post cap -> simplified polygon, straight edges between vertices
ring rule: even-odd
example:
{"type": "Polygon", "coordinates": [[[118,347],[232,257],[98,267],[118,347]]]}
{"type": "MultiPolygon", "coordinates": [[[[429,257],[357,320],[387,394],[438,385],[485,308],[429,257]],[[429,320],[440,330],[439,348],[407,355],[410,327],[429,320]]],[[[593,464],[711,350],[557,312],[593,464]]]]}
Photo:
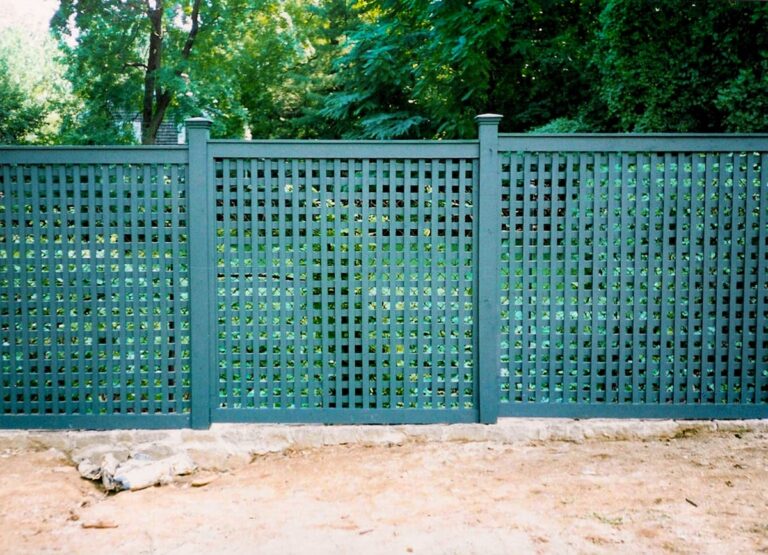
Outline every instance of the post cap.
{"type": "Polygon", "coordinates": [[[479,125],[498,124],[503,117],[502,115],[490,113],[478,115],[475,118],[475,119],[479,125]]]}
{"type": "Polygon", "coordinates": [[[210,129],[213,122],[209,118],[203,117],[193,117],[185,120],[185,124],[188,129],[210,129]]]}

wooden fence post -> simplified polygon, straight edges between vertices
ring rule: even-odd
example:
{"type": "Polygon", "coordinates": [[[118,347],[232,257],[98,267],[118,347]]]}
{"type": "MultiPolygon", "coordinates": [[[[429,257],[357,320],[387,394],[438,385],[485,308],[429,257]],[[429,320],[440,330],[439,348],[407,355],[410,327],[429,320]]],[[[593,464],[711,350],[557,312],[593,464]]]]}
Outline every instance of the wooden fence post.
{"type": "Polygon", "coordinates": [[[191,428],[204,429],[210,427],[212,390],[213,350],[215,330],[212,323],[213,300],[210,293],[213,285],[213,235],[214,231],[213,210],[213,183],[210,179],[208,145],[212,122],[205,118],[191,118],[186,121],[188,152],[188,216],[187,221],[189,237],[190,267],[190,294],[191,338],[191,428]]]}
{"type": "Polygon", "coordinates": [[[502,116],[495,114],[484,114],[476,117],[479,136],[479,178],[475,195],[477,210],[477,240],[475,310],[475,338],[478,384],[479,417],[481,423],[495,423],[498,417],[499,407],[500,327],[499,263],[501,183],[498,155],[498,129],[502,116]]]}

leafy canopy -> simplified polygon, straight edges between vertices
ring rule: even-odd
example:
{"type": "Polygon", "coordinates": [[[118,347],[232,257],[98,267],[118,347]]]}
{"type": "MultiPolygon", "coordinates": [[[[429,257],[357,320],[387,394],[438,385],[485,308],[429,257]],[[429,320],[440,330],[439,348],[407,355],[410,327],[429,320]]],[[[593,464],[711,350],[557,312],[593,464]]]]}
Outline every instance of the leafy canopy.
{"type": "MultiPolygon", "coordinates": [[[[137,116],[142,123],[142,141],[153,142],[161,121],[181,122],[188,116],[207,114],[214,120],[214,137],[304,138],[463,138],[476,136],[474,115],[489,111],[503,114],[502,131],[575,132],[661,132],[768,131],[768,3],[704,0],[454,0],[62,0],[51,25],[66,72],[66,82],[52,70],[45,86],[29,88],[18,67],[4,67],[0,73],[6,117],[6,140],[47,142],[98,143],[133,142],[130,122],[137,116]]],[[[0,58],[10,61],[20,58],[21,44],[4,53],[0,39],[0,58]]]]}

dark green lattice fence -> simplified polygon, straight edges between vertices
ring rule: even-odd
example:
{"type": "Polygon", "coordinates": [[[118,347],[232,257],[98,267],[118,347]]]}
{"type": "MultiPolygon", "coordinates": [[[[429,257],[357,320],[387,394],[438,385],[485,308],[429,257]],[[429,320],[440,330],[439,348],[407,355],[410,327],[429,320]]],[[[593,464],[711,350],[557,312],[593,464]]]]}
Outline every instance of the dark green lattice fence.
{"type": "Polygon", "coordinates": [[[150,164],[138,151],[73,151],[32,150],[5,156],[0,165],[0,402],[3,417],[14,416],[15,425],[50,426],[170,425],[187,423],[190,400],[186,191],[186,151],[169,151],[150,164]]]}
{"type": "Polygon", "coordinates": [[[374,158],[340,158],[348,144],[326,146],[326,156],[314,158],[287,156],[259,158],[259,145],[247,145],[253,157],[215,157],[216,389],[213,419],[222,420],[428,421],[477,419],[473,346],[473,288],[474,272],[473,196],[477,178],[476,159],[374,158]]]}
{"type": "Polygon", "coordinates": [[[208,120],[189,120],[187,148],[0,148],[0,427],[206,427],[213,421],[425,422],[496,421],[497,414],[561,416],[766,417],[768,404],[768,136],[498,136],[499,115],[481,116],[478,142],[210,141],[208,120]]]}
{"type": "Polygon", "coordinates": [[[689,139],[689,144],[665,145],[664,140],[622,138],[625,145],[602,141],[602,148],[590,148],[589,139],[549,141],[542,149],[508,150],[522,146],[519,138],[501,138],[502,224],[502,413],[609,414],[712,416],[734,414],[755,415],[768,401],[768,331],[766,327],[768,256],[768,154],[751,150],[699,150],[704,140],[689,139]]]}

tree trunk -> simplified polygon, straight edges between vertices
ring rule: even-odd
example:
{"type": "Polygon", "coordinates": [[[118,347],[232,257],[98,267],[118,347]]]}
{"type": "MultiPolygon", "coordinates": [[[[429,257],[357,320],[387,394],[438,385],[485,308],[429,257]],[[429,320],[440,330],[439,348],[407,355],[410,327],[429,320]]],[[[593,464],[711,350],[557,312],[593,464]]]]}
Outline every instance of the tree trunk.
{"type": "Polygon", "coordinates": [[[142,144],[149,145],[155,144],[157,133],[162,117],[157,122],[156,111],[154,106],[156,90],[158,86],[157,79],[157,74],[162,65],[163,21],[164,0],[157,0],[153,9],[148,3],[147,14],[151,25],[147,66],[145,76],[142,112],[142,144]]]}
{"type": "MultiPolygon", "coordinates": [[[[158,130],[164,119],[167,110],[172,100],[172,91],[162,87],[162,83],[158,82],[157,75],[162,67],[163,43],[164,36],[163,31],[164,0],[155,0],[154,8],[148,1],[147,8],[147,13],[151,26],[147,67],[145,76],[141,127],[142,131],[141,144],[152,145],[156,143],[158,130]]],[[[196,37],[199,30],[199,15],[201,0],[194,0],[191,16],[191,27],[180,56],[185,60],[189,58],[196,37]]]]}

